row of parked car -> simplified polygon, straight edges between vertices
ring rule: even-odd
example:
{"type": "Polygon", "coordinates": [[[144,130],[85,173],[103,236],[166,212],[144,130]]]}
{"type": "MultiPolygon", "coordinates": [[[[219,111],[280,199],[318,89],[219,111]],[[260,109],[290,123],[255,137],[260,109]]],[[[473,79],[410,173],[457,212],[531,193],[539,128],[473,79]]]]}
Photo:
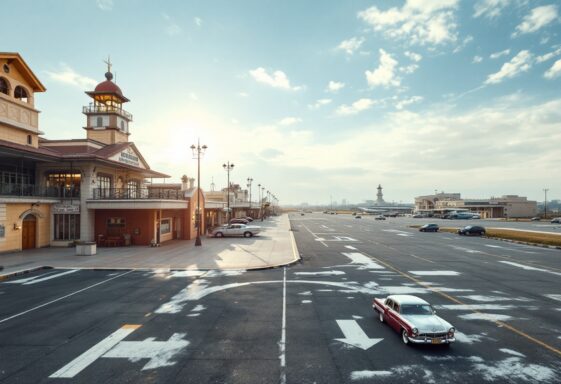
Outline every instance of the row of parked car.
{"type": "MultiPolygon", "coordinates": [[[[480,226],[473,225],[469,225],[462,228],[458,229],[457,233],[460,235],[476,235],[481,236],[485,235],[486,231],[484,227],[480,226]]],[[[425,232],[438,232],[440,228],[439,228],[438,224],[430,223],[431,224],[426,224],[420,227],[418,231],[425,232]]]]}

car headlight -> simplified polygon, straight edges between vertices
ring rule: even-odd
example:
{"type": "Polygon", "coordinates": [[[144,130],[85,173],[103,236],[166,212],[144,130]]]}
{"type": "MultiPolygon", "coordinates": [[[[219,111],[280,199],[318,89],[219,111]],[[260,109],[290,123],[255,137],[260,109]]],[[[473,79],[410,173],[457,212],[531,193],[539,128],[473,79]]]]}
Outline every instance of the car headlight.
{"type": "Polygon", "coordinates": [[[451,327],[448,332],[449,337],[453,337],[455,332],[455,328],[453,327],[451,327]]]}
{"type": "Polygon", "coordinates": [[[412,330],[412,334],[415,338],[418,334],[419,333],[417,328],[413,328],[412,330]]]}

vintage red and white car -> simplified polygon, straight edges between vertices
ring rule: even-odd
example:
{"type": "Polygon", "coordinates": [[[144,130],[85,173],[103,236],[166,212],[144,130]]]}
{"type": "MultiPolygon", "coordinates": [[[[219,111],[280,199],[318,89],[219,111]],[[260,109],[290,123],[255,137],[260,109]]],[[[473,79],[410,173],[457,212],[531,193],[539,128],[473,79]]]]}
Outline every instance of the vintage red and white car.
{"type": "Polygon", "coordinates": [[[372,303],[373,309],[379,313],[379,320],[388,324],[395,330],[400,333],[403,341],[406,344],[412,343],[417,344],[449,344],[455,341],[455,328],[448,322],[436,315],[435,311],[429,303],[422,299],[411,295],[391,295],[384,299],[375,298],[372,303]]]}

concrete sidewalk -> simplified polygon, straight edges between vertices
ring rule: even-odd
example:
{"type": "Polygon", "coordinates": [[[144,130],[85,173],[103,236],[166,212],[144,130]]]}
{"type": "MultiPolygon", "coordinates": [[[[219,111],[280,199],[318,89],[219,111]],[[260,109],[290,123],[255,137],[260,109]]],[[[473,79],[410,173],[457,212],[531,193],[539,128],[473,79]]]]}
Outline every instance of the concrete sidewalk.
{"type": "Polygon", "coordinates": [[[196,248],[193,240],[176,240],[167,242],[158,248],[139,246],[108,248],[98,248],[96,256],[75,256],[75,248],[44,248],[14,253],[0,254],[0,266],[5,267],[0,273],[0,277],[45,267],[79,269],[226,269],[255,269],[270,268],[294,263],[300,259],[287,214],[279,216],[269,218],[262,222],[255,220],[255,224],[264,228],[260,235],[250,238],[202,238],[202,246],[196,248]]]}

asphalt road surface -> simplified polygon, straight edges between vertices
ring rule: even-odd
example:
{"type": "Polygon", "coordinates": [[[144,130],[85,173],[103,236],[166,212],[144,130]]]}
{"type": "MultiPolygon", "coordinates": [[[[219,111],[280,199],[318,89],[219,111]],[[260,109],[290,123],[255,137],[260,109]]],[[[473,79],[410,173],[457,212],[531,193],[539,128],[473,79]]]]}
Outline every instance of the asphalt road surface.
{"type": "Polygon", "coordinates": [[[346,215],[300,214],[290,217],[302,262],[291,267],[251,272],[212,272],[45,270],[0,282],[0,383],[373,383],[561,383],[561,251],[479,238],[462,237],[447,233],[422,233],[407,227],[401,218],[375,222],[371,216],[358,219],[346,215]],[[433,304],[439,315],[457,327],[457,342],[451,346],[405,346],[396,332],[379,322],[371,307],[372,299],[394,293],[418,295],[433,304]]]}

